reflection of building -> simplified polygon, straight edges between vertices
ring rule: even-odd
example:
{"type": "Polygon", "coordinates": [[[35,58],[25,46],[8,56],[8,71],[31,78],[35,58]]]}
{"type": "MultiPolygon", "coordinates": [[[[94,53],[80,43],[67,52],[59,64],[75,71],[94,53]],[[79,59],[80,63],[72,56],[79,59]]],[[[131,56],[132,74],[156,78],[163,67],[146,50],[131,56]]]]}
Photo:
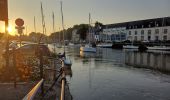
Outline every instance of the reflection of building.
{"type": "Polygon", "coordinates": [[[141,53],[136,51],[125,51],[125,63],[128,65],[139,67],[141,67],[153,69],[164,71],[170,72],[170,66],[169,59],[170,61],[170,56],[167,52],[167,55],[166,53],[150,52],[145,52],[141,53]]]}
{"type": "Polygon", "coordinates": [[[126,40],[135,41],[147,41],[164,40],[170,40],[170,17],[163,17],[165,18],[160,18],[150,19],[134,21],[121,23],[113,24],[109,24],[104,26],[103,33],[101,36],[102,40],[107,41],[105,40],[114,41],[122,41],[126,40]]]}

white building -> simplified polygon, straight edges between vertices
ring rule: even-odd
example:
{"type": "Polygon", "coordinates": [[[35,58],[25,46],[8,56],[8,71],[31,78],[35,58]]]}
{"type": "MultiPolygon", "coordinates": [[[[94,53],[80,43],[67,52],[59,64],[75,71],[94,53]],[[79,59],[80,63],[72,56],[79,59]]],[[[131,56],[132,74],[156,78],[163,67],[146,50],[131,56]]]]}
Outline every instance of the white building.
{"type": "Polygon", "coordinates": [[[170,40],[170,26],[162,26],[164,27],[159,27],[143,28],[131,29],[127,29],[127,40],[134,41],[153,41],[162,40],[160,41],[165,40],[170,40]]]}
{"type": "Polygon", "coordinates": [[[156,41],[161,40],[159,41],[166,40],[170,40],[170,17],[165,17],[161,18],[149,19],[144,20],[134,21],[121,23],[105,25],[104,30],[103,28],[103,33],[102,40],[109,40],[113,41],[118,40],[122,41],[126,40],[135,41],[156,41]],[[124,34],[126,38],[122,38],[120,37],[124,37],[124,34]],[[113,38],[113,36],[115,37],[117,38],[113,38]]]}
{"type": "Polygon", "coordinates": [[[103,28],[102,40],[105,41],[125,41],[126,39],[126,24],[124,23],[116,23],[118,24],[113,24],[105,25],[104,30],[103,28]]]}

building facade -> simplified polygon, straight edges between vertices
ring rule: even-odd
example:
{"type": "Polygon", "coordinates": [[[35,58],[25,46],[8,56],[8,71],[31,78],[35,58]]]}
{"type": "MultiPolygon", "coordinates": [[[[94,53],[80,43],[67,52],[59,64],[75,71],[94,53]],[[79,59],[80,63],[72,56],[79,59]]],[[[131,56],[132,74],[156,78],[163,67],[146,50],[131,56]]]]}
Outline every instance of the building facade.
{"type": "Polygon", "coordinates": [[[126,39],[126,27],[124,23],[118,23],[120,24],[115,24],[105,25],[103,30],[103,34],[100,36],[102,36],[101,40],[104,41],[125,41],[126,39]]]}
{"type": "Polygon", "coordinates": [[[80,39],[80,35],[78,34],[77,33],[78,30],[76,29],[75,28],[72,32],[72,42],[75,43],[79,43],[80,39]]]}
{"type": "Polygon", "coordinates": [[[105,40],[116,41],[123,41],[127,40],[134,41],[165,41],[170,40],[170,17],[164,17],[162,18],[148,19],[144,20],[134,21],[121,23],[113,24],[109,24],[104,26],[103,33],[102,33],[103,35],[102,40],[107,41],[105,40]]]}

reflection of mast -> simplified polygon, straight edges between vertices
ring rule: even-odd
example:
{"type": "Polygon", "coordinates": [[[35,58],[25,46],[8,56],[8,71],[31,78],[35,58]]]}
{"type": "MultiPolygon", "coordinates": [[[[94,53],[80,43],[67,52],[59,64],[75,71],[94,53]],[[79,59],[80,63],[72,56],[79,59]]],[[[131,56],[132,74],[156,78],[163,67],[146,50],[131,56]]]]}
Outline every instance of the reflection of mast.
{"type": "Polygon", "coordinates": [[[89,88],[93,87],[91,85],[92,82],[91,79],[91,59],[90,57],[90,61],[89,64],[90,62],[89,69],[89,88]]]}

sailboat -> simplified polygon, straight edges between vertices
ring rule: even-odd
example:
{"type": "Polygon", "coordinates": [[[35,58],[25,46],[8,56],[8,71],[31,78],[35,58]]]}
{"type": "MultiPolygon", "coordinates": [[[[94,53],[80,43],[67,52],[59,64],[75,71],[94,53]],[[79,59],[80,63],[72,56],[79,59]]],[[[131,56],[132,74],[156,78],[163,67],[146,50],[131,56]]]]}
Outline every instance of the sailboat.
{"type": "Polygon", "coordinates": [[[95,53],[96,52],[96,48],[94,46],[93,48],[90,42],[91,37],[91,33],[90,26],[91,22],[90,19],[91,21],[91,16],[89,12],[89,30],[88,28],[89,36],[89,43],[84,46],[83,45],[80,47],[80,51],[87,52],[94,52],[95,53]]]}
{"type": "Polygon", "coordinates": [[[71,67],[72,63],[70,59],[67,57],[66,58],[65,49],[65,34],[64,29],[65,31],[64,27],[64,23],[63,12],[62,5],[62,1],[60,2],[61,6],[61,13],[62,21],[63,35],[63,41],[64,45],[63,43],[64,47],[64,51],[62,55],[61,55],[63,62],[64,60],[64,65],[68,67],[71,67]]]}

